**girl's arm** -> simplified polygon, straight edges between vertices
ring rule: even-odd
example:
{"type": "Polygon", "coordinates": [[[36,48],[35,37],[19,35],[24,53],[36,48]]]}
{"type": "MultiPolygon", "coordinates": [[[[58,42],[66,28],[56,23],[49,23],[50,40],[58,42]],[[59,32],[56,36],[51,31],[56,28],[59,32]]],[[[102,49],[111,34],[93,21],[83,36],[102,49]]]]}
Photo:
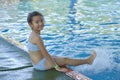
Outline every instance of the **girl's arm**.
{"type": "Polygon", "coordinates": [[[35,44],[38,45],[38,46],[40,49],[43,56],[48,60],[52,67],[53,65],[53,68],[56,64],[55,61],[53,61],[52,57],[49,55],[45,47],[44,48],[44,44],[41,38],[42,37],[35,37],[34,40],[35,40],[35,44]]]}
{"type": "Polygon", "coordinates": [[[48,53],[45,47],[44,48],[44,44],[41,38],[42,37],[38,37],[34,38],[35,40],[35,45],[36,43],[39,47],[41,51],[41,52],[46,59],[48,60],[52,67],[54,67],[57,71],[64,72],[68,71],[68,70],[64,68],[60,68],[55,62],[52,58],[48,53]]]}

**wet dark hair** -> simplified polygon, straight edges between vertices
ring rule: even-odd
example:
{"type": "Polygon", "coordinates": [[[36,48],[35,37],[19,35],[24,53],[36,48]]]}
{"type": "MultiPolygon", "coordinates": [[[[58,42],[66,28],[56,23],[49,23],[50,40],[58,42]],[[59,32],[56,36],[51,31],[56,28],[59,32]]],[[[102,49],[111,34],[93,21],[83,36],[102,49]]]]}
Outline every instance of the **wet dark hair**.
{"type": "Polygon", "coordinates": [[[35,16],[39,16],[37,15],[41,16],[41,18],[43,22],[44,25],[44,19],[42,14],[36,11],[32,11],[34,12],[29,13],[27,17],[27,22],[29,23],[27,24],[32,23],[32,18],[35,16]]]}

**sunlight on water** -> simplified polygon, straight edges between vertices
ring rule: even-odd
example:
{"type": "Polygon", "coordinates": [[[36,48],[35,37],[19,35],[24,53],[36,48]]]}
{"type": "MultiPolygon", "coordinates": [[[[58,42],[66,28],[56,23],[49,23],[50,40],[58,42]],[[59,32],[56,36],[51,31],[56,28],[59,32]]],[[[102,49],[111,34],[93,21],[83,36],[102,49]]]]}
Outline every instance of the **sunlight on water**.
{"type": "Polygon", "coordinates": [[[107,70],[111,70],[110,71],[115,67],[114,63],[113,58],[114,55],[112,54],[110,50],[106,49],[98,48],[100,49],[96,49],[97,55],[97,56],[93,64],[94,65],[85,65],[79,66],[74,69],[79,70],[86,73],[88,72],[90,74],[94,74],[102,72],[107,69],[107,70]]]}

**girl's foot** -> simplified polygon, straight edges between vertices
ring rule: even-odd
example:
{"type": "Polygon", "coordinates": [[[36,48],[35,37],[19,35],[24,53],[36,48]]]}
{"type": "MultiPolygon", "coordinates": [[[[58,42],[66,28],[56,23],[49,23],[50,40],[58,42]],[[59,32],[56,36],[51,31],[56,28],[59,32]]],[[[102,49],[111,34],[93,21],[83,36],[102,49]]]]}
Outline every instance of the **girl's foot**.
{"type": "Polygon", "coordinates": [[[91,64],[93,63],[96,56],[96,52],[94,51],[88,59],[88,64],[92,65],[91,64]]]}

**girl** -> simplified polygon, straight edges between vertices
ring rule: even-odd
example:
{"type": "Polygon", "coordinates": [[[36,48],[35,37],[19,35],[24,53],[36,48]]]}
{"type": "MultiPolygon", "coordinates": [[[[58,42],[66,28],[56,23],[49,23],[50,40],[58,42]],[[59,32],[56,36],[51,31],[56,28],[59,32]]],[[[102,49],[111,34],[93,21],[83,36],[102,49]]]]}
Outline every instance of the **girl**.
{"type": "Polygon", "coordinates": [[[83,59],[70,59],[65,57],[51,56],[46,49],[44,45],[44,43],[40,35],[41,31],[42,29],[43,31],[44,25],[44,19],[42,14],[36,11],[29,13],[27,19],[27,21],[29,25],[30,26],[32,31],[29,37],[27,46],[29,51],[29,54],[31,58],[34,68],[38,70],[46,70],[54,68],[58,71],[65,72],[67,71],[67,69],[60,67],[66,65],[70,65],[75,66],[83,64],[92,64],[96,56],[95,50],[91,56],[89,58],[85,59],[81,60],[83,59]]]}

